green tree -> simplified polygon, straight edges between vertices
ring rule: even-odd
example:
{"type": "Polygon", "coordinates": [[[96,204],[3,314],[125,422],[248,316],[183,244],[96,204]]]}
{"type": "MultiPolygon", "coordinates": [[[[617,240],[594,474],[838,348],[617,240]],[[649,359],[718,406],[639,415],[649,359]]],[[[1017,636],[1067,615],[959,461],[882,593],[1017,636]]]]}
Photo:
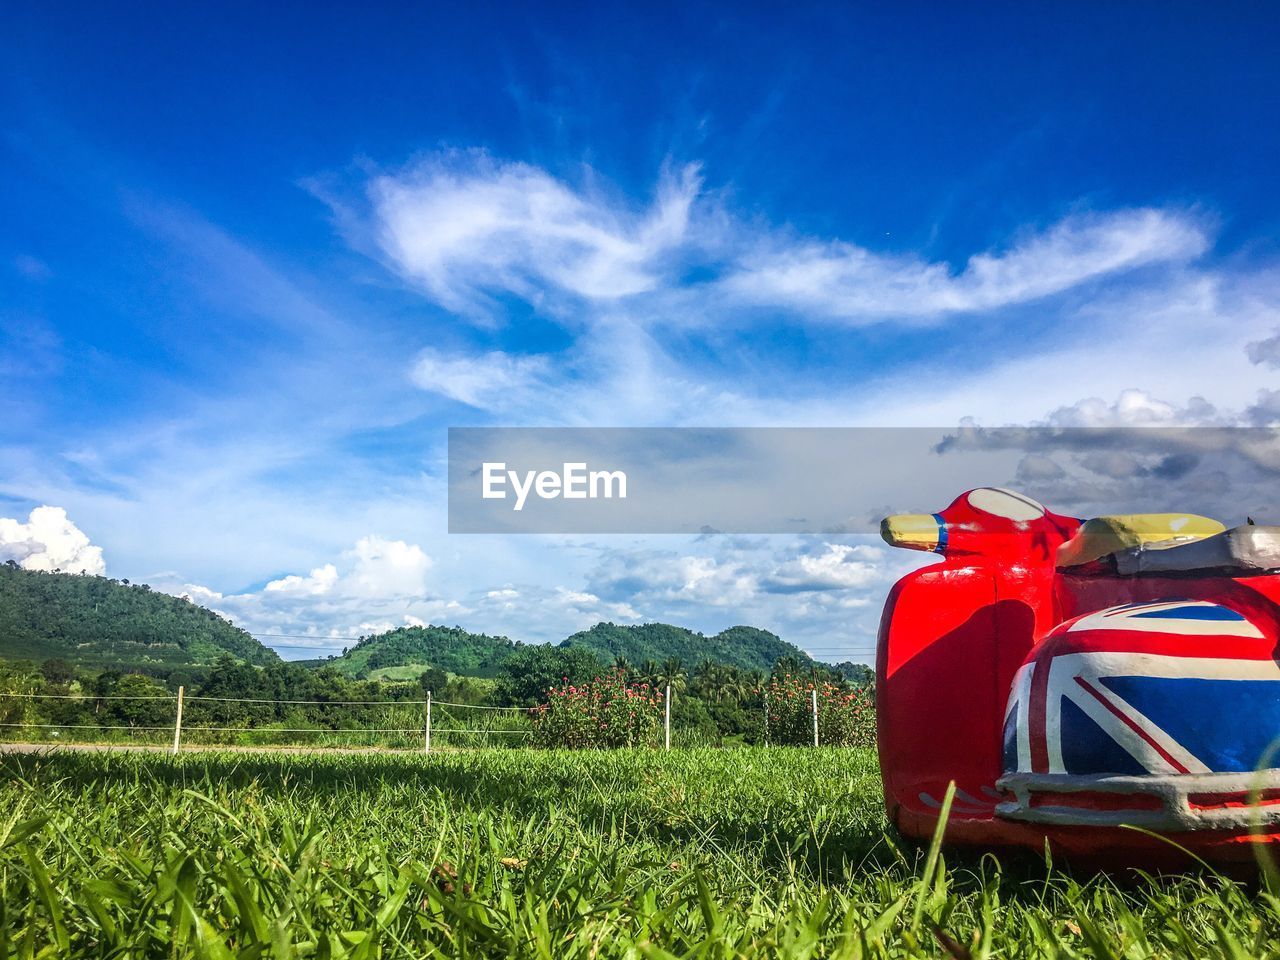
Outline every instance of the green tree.
{"type": "Polygon", "coordinates": [[[40,671],[46,682],[56,685],[64,685],[70,683],[75,677],[75,671],[71,664],[65,659],[61,657],[47,658],[42,664],[40,671]]]}
{"type": "Polygon", "coordinates": [[[418,678],[418,684],[424,696],[429,692],[433,692],[437,698],[442,694],[449,682],[449,676],[445,671],[437,667],[428,667],[418,678]]]}
{"type": "Polygon", "coordinates": [[[547,691],[566,682],[575,684],[590,681],[604,672],[604,665],[593,651],[580,647],[557,647],[549,645],[531,645],[519,648],[504,661],[496,679],[496,696],[501,704],[532,706],[545,700],[547,691]]]}
{"type": "Polygon", "coordinates": [[[166,726],[173,723],[176,707],[165,686],[153,678],[137,674],[129,674],[121,677],[114,687],[112,696],[118,698],[110,701],[106,716],[109,723],[131,726],[166,726]]]}

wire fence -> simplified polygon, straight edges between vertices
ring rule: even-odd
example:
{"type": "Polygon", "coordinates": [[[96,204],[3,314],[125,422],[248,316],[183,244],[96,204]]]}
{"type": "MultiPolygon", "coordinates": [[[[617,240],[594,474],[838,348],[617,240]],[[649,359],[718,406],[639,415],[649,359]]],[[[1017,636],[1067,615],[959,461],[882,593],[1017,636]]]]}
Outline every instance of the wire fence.
{"type": "MultiPolygon", "coordinates": [[[[0,698],[9,699],[41,699],[64,700],[99,701],[118,701],[122,700],[139,701],[177,701],[177,695],[99,695],[51,694],[15,692],[13,693],[0,693],[0,698]]],[[[193,697],[187,699],[198,699],[193,697]]]]}
{"type": "Polygon", "coordinates": [[[189,695],[180,687],[177,694],[101,695],[79,693],[0,692],[0,740],[16,741],[167,744],[176,753],[184,746],[264,746],[291,739],[299,746],[345,746],[354,743],[368,746],[406,749],[473,748],[527,740],[533,734],[528,708],[427,700],[331,700],[189,695]],[[20,704],[39,700],[51,711],[62,705],[72,716],[64,721],[53,717],[29,717],[20,704]],[[103,704],[130,705],[130,710],[111,709],[102,713],[103,704]],[[268,707],[271,715],[254,718],[254,711],[268,707]],[[304,726],[297,723],[301,710],[315,720],[303,717],[304,726]],[[99,719],[86,723],[89,712],[99,719]],[[160,710],[169,715],[161,723],[160,710]],[[133,712],[146,716],[121,716],[133,712]]]}
{"type": "MultiPolygon", "coordinates": [[[[429,691],[425,700],[304,699],[198,695],[186,695],[184,686],[175,694],[127,694],[0,692],[0,741],[10,742],[168,745],[175,754],[184,746],[262,746],[307,748],[344,747],[406,749],[422,751],[528,745],[603,746],[659,745],[672,749],[672,689],[668,685],[656,698],[638,701],[659,712],[647,734],[620,739],[605,733],[605,721],[621,717],[578,716],[587,706],[565,703],[558,720],[546,717],[549,703],[533,708],[436,700],[429,691]],[[598,736],[573,727],[587,720],[588,731],[600,722],[598,736]]],[[[828,690],[820,700],[818,688],[789,680],[763,691],[759,717],[762,736],[755,742],[818,746],[822,744],[865,745],[873,735],[874,713],[862,715],[853,695],[828,690]]],[[[701,745],[693,728],[681,731],[678,745],[701,745]]]]}

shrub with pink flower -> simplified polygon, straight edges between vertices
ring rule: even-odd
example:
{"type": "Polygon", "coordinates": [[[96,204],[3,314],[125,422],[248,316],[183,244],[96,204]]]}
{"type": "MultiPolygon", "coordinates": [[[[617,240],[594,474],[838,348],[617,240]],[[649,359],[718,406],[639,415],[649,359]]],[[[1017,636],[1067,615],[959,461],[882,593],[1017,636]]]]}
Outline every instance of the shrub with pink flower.
{"type": "Polygon", "coordinates": [[[770,744],[812,745],[813,739],[812,690],[817,689],[819,740],[820,745],[851,746],[870,746],[875,744],[875,713],[873,700],[869,692],[861,687],[846,687],[827,681],[818,681],[788,674],[770,680],[765,689],[767,700],[767,739],[770,744]]]}
{"type": "Polygon", "coordinates": [[[587,683],[570,684],[566,681],[561,686],[549,689],[547,702],[531,709],[534,744],[546,747],[589,748],[628,747],[656,744],[660,739],[663,705],[662,693],[646,683],[628,683],[622,671],[612,671],[587,683]]]}

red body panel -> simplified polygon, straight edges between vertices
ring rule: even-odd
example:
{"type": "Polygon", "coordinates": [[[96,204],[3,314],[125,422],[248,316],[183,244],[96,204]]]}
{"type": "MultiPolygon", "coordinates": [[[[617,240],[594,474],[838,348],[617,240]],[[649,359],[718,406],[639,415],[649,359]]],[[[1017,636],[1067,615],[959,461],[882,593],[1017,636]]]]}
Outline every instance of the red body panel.
{"type": "Polygon", "coordinates": [[[985,846],[1019,846],[1041,851],[1047,843],[1060,854],[1081,860],[1158,867],[1186,862],[1174,843],[1214,861],[1248,861],[1259,843],[1280,839],[1278,828],[1216,830],[1169,834],[1163,839],[1121,827],[1029,823],[999,818],[995,805],[1007,798],[995,786],[1002,775],[1001,742],[1005,708],[1014,675],[1039,641],[1066,620],[1113,606],[1172,598],[1214,601],[1242,612],[1270,638],[1280,636],[1280,576],[1129,577],[1064,574],[1054,568],[1057,546],[1073,535],[1080,522],[1046,513],[1043,519],[1011,525],[1000,517],[977,516],[963,496],[935,518],[947,528],[938,540],[945,562],[908,574],[892,588],[881,620],[877,658],[878,741],[886,806],[891,822],[906,836],[927,840],[935,830],[941,800],[953,780],[957,790],[946,832],[948,842],[985,846]]]}

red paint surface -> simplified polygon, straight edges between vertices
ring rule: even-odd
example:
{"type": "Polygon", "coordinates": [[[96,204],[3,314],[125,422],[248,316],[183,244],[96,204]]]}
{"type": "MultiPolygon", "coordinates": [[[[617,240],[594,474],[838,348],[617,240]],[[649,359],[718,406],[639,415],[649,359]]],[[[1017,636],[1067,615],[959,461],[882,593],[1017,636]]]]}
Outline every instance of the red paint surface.
{"type": "MultiPolygon", "coordinates": [[[[1002,772],[1000,750],[1005,707],[1014,675],[1052,629],[1072,619],[1117,605],[1177,598],[1221,603],[1242,613],[1264,633],[1266,639],[1216,638],[1211,647],[1189,636],[1179,649],[1165,636],[1152,642],[1151,652],[1188,656],[1243,657],[1273,656],[1280,631],[1280,576],[1202,576],[1120,577],[1108,575],[1097,564],[1087,573],[1055,570],[1057,548],[1079,528],[1079,521],[1049,513],[1037,521],[1018,523],[976,510],[963,495],[939,514],[947,528],[943,562],[907,575],[892,588],[881,622],[877,659],[878,744],[889,819],[907,836],[928,839],[936,826],[939,802],[951,782],[974,798],[989,799],[1002,772]]],[[[990,811],[953,813],[945,833],[949,842],[987,847],[1018,846],[1041,852],[1045,846],[1080,861],[1153,867],[1184,864],[1186,859],[1166,839],[1214,862],[1249,861],[1259,846],[1280,842],[1280,828],[1173,833],[1164,840],[1127,829],[1029,824],[996,818],[992,798],[990,811]]],[[[1054,653],[1088,650],[1144,651],[1143,640],[1103,630],[1084,630],[1054,637],[1054,653]]],[[[1146,795],[1107,795],[1085,791],[1057,805],[1095,809],[1158,809],[1161,802],[1146,795]]],[[[1028,708],[1043,710],[1047,670],[1035,670],[1028,708]]],[[[1048,771],[1047,747],[1042,736],[1031,744],[1033,770],[1048,771]]],[[[1203,795],[1196,801],[1206,807],[1248,802],[1241,796],[1203,795]]],[[[1157,745],[1152,744],[1176,769],[1180,766],[1157,745]]]]}
{"type": "Polygon", "coordinates": [[[1047,707],[1049,673],[1052,659],[1050,655],[1037,656],[1034,662],[1028,706],[1030,735],[1029,740],[1031,763],[1033,772],[1045,773],[1049,771],[1049,765],[1045,718],[1047,707]]]}
{"type": "Polygon", "coordinates": [[[886,800],[892,820],[908,835],[929,835],[936,820],[936,806],[951,781],[973,797],[985,798],[1001,774],[1000,733],[1011,680],[1036,640],[1058,623],[1053,562],[1059,545],[1075,533],[1080,521],[1050,513],[1035,522],[1017,522],[970,507],[965,494],[940,513],[947,530],[943,563],[907,574],[891,591],[881,623],[877,660],[878,741],[886,800]]]}
{"type": "Polygon", "coordinates": [[[1228,808],[1241,808],[1249,806],[1265,806],[1280,803],[1280,790],[1270,789],[1253,793],[1246,791],[1226,793],[1191,793],[1187,795],[1188,805],[1194,809],[1206,810],[1228,808]]]}

